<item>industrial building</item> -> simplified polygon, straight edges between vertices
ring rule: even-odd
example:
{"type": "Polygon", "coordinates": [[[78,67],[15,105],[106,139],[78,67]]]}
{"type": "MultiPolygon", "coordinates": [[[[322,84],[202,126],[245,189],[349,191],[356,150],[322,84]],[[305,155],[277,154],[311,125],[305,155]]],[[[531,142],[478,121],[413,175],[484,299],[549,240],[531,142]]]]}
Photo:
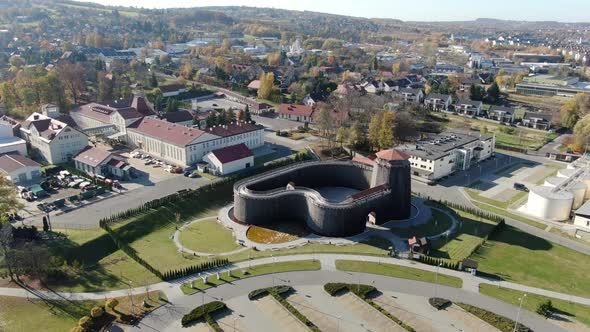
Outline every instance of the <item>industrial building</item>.
{"type": "MultiPolygon", "coordinates": [[[[525,211],[532,216],[545,220],[558,221],[562,221],[569,220],[573,211],[578,215],[577,211],[581,211],[581,218],[590,207],[590,203],[586,202],[590,196],[590,175],[589,162],[587,158],[581,158],[568,165],[566,169],[559,170],[556,176],[547,178],[542,186],[538,186],[531,189],[528,198],[525,211]]],[[[580,224],[585,224],[585,222],[579,219],[580,224]]]]}
{"type": "Polygon", "coordinates": [[[327,236],[350,236],[364,231],[367,220],[379,224],[392,220],[408,219],[411,211],[411,188],[409,156],[403,152],[391,149],[382,151],[376,154],[376,159],[365,163],[345,161],[306,162],[284,167],[237,182],[234,186],[234,205],[230,212],[230,217],[237,222],[254,225],[266,225],[287,220],[300,220],[315,233],[327,236]]]}
{"type": "Polygon", "coordinates": [[[590,82],[580,82],[578,78],[574,77],[560,77],[548,75],[537,75],[535,76],[525,77],[522,83],[517,84],[516,87],[517,93],[525,95],[552,96],[556,95],[561,96],[572,97],[579,93],[590,93],[590,82]]]}

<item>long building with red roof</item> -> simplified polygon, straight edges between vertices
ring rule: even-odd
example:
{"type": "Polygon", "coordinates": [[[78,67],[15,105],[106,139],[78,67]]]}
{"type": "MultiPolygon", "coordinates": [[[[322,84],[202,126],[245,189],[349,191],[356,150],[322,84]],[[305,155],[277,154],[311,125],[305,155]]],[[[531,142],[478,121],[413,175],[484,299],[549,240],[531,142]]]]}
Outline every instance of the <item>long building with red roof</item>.
{"type": "Polygon", "coordinates": [[[195,128],[191,128],[150,117],[144,117],[127,127],[127,143],[132,147],[140,149],[154,157],[176,165],[185,166],[192,165],[202,160],[205,155],[211,151],[243,143],[249,150],[264,145],[264,126],[240,121],[225,125],[215,126],[202,130],[195,128]]]}

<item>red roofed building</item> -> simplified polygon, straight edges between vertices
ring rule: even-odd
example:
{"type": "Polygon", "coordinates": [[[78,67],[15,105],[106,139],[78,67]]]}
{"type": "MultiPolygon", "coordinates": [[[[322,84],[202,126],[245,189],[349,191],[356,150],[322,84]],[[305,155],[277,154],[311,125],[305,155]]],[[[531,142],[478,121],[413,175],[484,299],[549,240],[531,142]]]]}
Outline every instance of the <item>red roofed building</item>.
{"type": "Polygon", "coordinates": [[[154,157],[168,162],[175,165],[186,166],[195,164],[203,159],[206,154],[214,150],[242,143],[252,150],[264,144],[264,127],[259,125],[245,122],[237,122],[225,125],[211,127],[204,130],[182,126],[158,119],[145,117],[130,125],[127,129],[127,144],[132,147],[137,148],[154,157]]]}
{"type": "Polygon", "coordinates": [[[254,80],[250,82],[247,87],[248,89],[257,90],[260,88],[260,80],[254,80]]]}
{"type": "Polygon", "coordinates": [[[224,175],[236,172],[246,168],[252,167],[254,164],[254,156],[250,149],[243,143],[226,147],[209,152],[203,159],[205,161],[209,164],[209,168],[214,174],[224,175]]]}
{"type": "Polygon", "coordinates": [[[386,149],[388,150],[383,150],[376,153],[377,157],[384,160],[391,161],[407,160],[411,157],[407,153],[394,149],[386,149]]]}
{"type": "Polygon", "coordinates": [[[313,121],[314,109],[310,106],[305,105],[289,104],[280,104],[277,112],[280,118],[285,119],[291,120],[299,122],[303,122],[312,123],[313,121]]]}

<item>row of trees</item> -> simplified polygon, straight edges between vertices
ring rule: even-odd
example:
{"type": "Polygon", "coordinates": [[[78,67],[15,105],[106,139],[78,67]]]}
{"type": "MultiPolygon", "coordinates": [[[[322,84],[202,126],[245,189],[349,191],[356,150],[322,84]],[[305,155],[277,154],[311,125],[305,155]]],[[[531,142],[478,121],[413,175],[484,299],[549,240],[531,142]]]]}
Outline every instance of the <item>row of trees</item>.
{"type": "Polygon", "coordinates": [[[163,273],[162,279],[166,281],[180,278],[200,272],[208,270],[214,268],[224,266],[230,263],[227,258],[219,258],[208,261],[199,264],[167,271],[163,273]]]}

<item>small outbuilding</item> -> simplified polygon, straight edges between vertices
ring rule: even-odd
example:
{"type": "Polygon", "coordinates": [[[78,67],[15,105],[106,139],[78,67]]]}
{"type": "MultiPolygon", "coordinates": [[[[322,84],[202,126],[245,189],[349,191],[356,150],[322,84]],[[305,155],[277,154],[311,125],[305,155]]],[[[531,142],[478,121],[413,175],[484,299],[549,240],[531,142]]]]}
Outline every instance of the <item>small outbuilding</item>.
{"type": "Polygon", "coordinates": [[[408,243],[411,252],[416,253],[428,254],[430,249],[430,243],[426,237],[417,238],[416,236],[413,237],[408,239],[408,243]]]}
{"type": "Polygon", "coordinates": [[[0,175],[2,175],[15,184],[21,184],[35,182],[39,181],[41,177],[41,165],[34,161],[28,158],[18,154],[6,154],[1,156],[0,157],[0,175]]]}
{"type": "Polygon", "coordinates": [[[250,149],[243,143],[215,150],[214,150],[206,154],[203,158],[209,165],[209,169],[213,174],[224,175],[236,172],[246,168],[253,167],[254,165],[254,156],[250,149]]]}

